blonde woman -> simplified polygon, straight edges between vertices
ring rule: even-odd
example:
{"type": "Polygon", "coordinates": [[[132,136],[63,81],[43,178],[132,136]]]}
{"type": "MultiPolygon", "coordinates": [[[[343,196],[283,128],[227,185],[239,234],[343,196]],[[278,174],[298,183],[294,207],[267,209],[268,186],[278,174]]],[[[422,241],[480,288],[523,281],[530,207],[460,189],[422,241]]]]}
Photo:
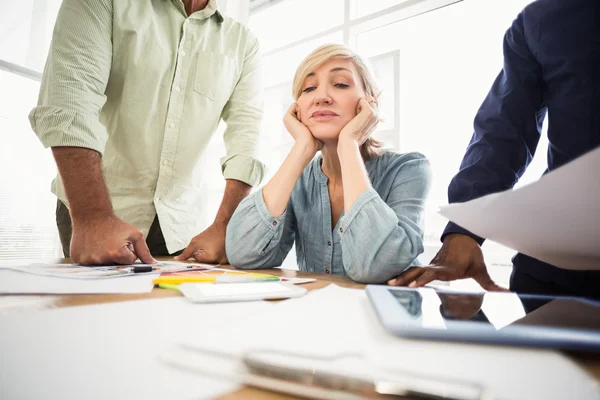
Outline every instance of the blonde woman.
{"type": "Polygon", "coordinates": [[[296,101],[284,116],[284,124],[296,142],[284,162],[269,183],[240,204],[229,222],[226,235],[226,250],[230,264],[241,269],[262,269],[280,266],[295,241],[299,269],[303,271],[342,275],[347,275],[355,281],[367,283],[382,283],[398,275],[411,266],[418,265],[416,258],[423,250],[422,235],[423,205],[430,186],[430,165],[423,155],[416,153],[399,154],[381,149],[381,144],[370,137],[378,122],[376,95],[379,93],[372,76],[362,59],[343,45],[325,45],[310,53],[297,68],[293,83],[293,96],[296,101]]]}

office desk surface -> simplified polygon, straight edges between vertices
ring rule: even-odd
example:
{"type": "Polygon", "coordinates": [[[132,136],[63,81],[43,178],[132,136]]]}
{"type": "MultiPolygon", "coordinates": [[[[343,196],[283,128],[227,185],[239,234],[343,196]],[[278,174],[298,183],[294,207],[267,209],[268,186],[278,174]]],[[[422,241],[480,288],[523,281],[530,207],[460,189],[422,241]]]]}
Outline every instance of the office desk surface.
{"type": "MultiPolygon", "coordinates": [[[[67,307],[83,305],[129,301],[143,299],[163,298],[181,296],[177,291],[155,288],[151,293],[135,294],[120,294],[68,295],[0,295],[0,313],[11,312],[20,312],[35,309],[67,307]],[[15,300],[27,299],[19,304],[15,308],[15,300]]],[[[267,270],[257,271],[279,276],[310,278],[316,278],[316,281],[301,285],[308,290],[320,289],[332,283],[345,287],[362,289],[365,285],[354,282],[346,277],[325,274],[307,273],[298,271],[281,269],[271,269],[267,270]]],[[[253,399],[280,400],[291,399],[291,397],[252,388],[244,388],[240,390],[222,397],[221,400],[246,399],[253,399]]],[[[596,354],[574,353],[568,352],[566,355],[600,381],[600,355],[596,354]]],[[[45,260],[45,262],[54,262],[59,263],[71,261],[63,259],[59,260],[45,260]]],[[[219,266],[225,268],[229,266],[219,266]]],[[[166,258],[162,260],[171,260],[166,258]]]]}

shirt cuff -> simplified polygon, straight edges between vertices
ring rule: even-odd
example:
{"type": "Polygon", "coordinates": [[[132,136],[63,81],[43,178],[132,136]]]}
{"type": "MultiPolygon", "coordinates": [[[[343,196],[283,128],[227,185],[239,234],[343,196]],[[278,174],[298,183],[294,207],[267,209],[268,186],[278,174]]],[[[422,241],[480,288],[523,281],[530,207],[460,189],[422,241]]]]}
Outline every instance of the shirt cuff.
{"type": "Polygon", "coordinates": [[[33,109],[29,115],[30,125],[39,138],[45,148],[61,146],[68,147],[77,147],[88,148],[97,152],[103,154],[108,136],[106,130],[97,117],[84,115],[71,111],[66,110],[53,106],[41,106],[33,109]]]}
{"type": "Polygon", "coordinates": [[[478,236],[452,222],[449,222],[446,227],[441,237],[441,241],[443,242],[445,237],[450,234],[462,234],[470,237],[474,239],[480,246],[484,243],[485,239],[478,236]]]}
{"type": "Polygon", "coordinates": [[[233,156],[221,158],[221,163],[223,175],[225,179],[234,179],[245,183],[253,187],[258,185],[263,180],[265,165],[253,157],[239,154],[233,156]]]}
{"type": "Polygon", "coordinates": [[[271,214],[267,207],[263,197],[263,190],[262,188],[253,194],[255,206],[260,216],[263,221],[268,227],[271,231],[277,231],[284,223],[287,212],[287,208],[280,217],[275,217],[271,214]]]}
{"type": "Polygon", "coordinates": [[[341,232],[347,231],[348,228],[351,223],[356,217],[364,206],[368,203],[377,198],[379,198],[379,195],[374,188],[370,188],[365,191],[361,193],[349,211],[341,218],[340,225],[341,232]]]}

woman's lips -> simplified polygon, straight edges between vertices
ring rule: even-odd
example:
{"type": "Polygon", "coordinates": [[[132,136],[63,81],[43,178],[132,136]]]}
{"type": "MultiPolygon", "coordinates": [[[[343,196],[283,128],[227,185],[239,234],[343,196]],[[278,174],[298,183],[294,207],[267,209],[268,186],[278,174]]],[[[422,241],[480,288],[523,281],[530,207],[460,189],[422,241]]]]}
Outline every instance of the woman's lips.
{"type": "Polygon", "coordinates": [[[335,113],[336,112],[325,110],[320,110],[314,112],[311,117],[315,120],[318,121],[328,121],[337,117],[339,116],[335,113]]]}

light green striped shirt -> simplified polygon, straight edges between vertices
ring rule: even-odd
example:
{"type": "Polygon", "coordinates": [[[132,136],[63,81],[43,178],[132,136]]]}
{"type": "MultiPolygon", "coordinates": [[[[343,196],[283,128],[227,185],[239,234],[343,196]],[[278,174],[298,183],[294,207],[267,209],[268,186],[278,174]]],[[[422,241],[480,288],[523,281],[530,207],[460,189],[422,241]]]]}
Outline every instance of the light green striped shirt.
{"type": "MultiPolygon", "coordinates": [[[[226,154],[220,161],[225,179],[236,179],[254,186],[262,180],[265,166],[256,159],[263,104],[262,66],[257,41],[245,26],[221,14],[215,0],[210,0],[206,8],[187,17],[182,0],[64,0],[59,13],[49,54],[43,76],[38,105],[30,114],[31,126],[45,146],[73,146],[94,149],[102,154],[103,170],[116,215],[147,233],[154,218],[158,214],[168,250],[172,252],[185,248],[192,237],[205,228],[211,217],[202,208],[208,185],[199,161],[221,118],[227,125],[224,135],[226,154]]],[[[58,198],[66,202],[65,191],[58,176],[51,187],[58,198]]]]}

